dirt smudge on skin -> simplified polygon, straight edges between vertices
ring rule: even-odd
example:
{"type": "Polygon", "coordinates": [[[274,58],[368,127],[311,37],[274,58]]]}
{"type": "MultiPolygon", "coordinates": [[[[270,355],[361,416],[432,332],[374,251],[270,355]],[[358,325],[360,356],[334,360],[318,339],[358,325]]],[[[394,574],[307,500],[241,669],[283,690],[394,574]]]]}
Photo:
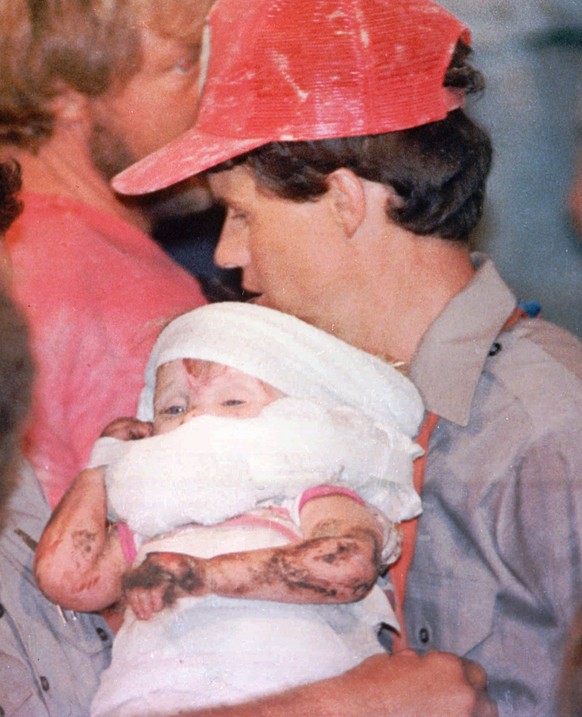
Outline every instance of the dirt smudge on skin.
{"type": "Polygon", "coordinates": [[[72,540],[74,549],[83,554],[90,554],[93,550],[95,542],[97,537],[96,533],[86,530],[80,530],[72,532],[72,540]]]}
{"type": "Polygon", "coordinates": [[[205,584],[201,576],[189,567],[184,567],[181,574],[177,575],[157,564],[146,561],[135,570],[125,575],[122,580],[122,584],[124,591],[139,589],[152,590],[159,588],[163,588],[162,600],[165,606],[172,606],[177,599],[185,594],[196,595],[203,589],[205,584]]]}

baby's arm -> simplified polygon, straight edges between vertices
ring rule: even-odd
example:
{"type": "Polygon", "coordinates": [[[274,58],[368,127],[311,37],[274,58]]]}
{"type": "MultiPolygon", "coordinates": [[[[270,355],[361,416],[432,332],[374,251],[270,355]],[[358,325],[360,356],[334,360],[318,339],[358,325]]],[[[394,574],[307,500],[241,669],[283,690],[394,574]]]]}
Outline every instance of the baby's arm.
{"type": "Polygon", "coordinates": [[[373,586],[378,574],[383,536],[383,529],[365,506],[344,495],[329,495],[306,502],[301,513],[301,528],[305,540],[280,547],[219,555],[207,560],[177,553],[150,553],[142,564],[123,579],[127,599],[139,619],[148,619],[154,613],[173,603],[180,597],[212,594],[229,597],[300,603],[347,603],[362,599],[373,586]]]}
{"type": "Polygon", "coordinates": [[[78,476],[56,508],[40,539],[35,555],[34,572],[41,591],[52,601],[67,609],[82,611],[96,611],[111,605],[122,597],[121,577],[128,567],[116,529],[108,525],[106,513],[106,496],[104,480],[104,467],[86,469],[78,476]]]}
{"type": "MultiPolygon", "coordinates": [[[[35,555],[34,570],[38,585],[47,598],[67,609],[86,611],[102,610],[116,602],[122,597],[121,577],[129,567],[116,528],[107,522],[106,492],[104,480],[105,466],[87,468],[77,478],[56,508],[40,539],[35,555]]],[[[152,424],[128,417],[122,417],[110,422],[100,436],[129,441],[151,436],[153,431],[152,424]]]]}

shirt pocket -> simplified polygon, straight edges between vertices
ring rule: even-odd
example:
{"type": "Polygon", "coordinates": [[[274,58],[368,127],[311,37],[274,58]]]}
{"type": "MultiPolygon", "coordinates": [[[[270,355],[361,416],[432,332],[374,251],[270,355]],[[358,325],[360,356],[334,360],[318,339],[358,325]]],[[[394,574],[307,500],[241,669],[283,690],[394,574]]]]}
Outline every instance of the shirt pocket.
{"type": "Polygon", "coordinates": [[[7,717],[38,717],[46,712],[40,706],[34,679],[26,665],[18,659],[0,651],[0,715],[7,717]]]}
{"type": "Polygon", "coordinates": [[[412,648],[421,651],[432,649],[449,652],[462,656],[468,655],[492,634],[497,588],[497,583],[491,576],[483,575],[478,579],[425,572],[421,575],[411,575],[407,585],[407,596],[405,610],[409,642],[412,648]]]}

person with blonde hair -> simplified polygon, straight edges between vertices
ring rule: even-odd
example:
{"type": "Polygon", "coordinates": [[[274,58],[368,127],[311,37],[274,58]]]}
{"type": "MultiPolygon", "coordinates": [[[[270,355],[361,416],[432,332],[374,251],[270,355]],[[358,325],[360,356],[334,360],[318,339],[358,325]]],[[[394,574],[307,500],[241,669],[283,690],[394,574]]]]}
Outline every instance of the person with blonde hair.
{"type": "Polygon", "coordinates": [[[205,302],[195,279],[175,264],[148,235],[150,224],[144,202],[128,202],[114,192],[108,181],[114,174],[186,130],[195,121],[201,26],[209,1],[188,2],[45,0],[38,2],[7,0],[0,7],[0,151],[21,163],[24,211],[6,235],[7,247],[12,267],[12,295],[30,323],[31,346],[37,367],[26,453],[52,505],[56,503],[83,465],[103,425],[117,415],[133,411],[129,392],[118,391],[120,382],[137,392],[147,356],[160,327],[171,317],[205,302]]]}

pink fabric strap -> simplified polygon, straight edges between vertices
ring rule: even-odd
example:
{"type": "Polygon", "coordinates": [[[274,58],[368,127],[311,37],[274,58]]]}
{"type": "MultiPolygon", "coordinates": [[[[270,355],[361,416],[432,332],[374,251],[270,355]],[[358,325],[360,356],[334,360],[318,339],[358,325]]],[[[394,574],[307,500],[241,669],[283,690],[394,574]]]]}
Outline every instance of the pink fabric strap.
{"type": "Polygon", "coordinates": [[[300,513],[306,503],[311,500],[317,498],[332,495],[343,495],[350,498],[363,505],[364,501],[356,493],[349,489],[344,487],[331,485],[321,485],[307,490],[303,493],[300,499],[298,508],[300,513]]]}
{"type": "Polygon", "coordinates": [[[240,527],[253,527],[266,528],[278,532],[282,535],[290,542],[295,542],[301,539],[300,533],[296,530],[290,528],[291,523],[288,511],[274,506],[269,506],[269,512],[273,515],[270,517],[264,513],[260,515],[252,512],[246,513],[228,520],[220,525],[228,527],[242,526],[240,527]]]}
{"type": "MultiPolygon", "coordinates": [[[[317,498],[332,495],[343,495],[352,499],[361,504],[365,502],[354,492],[346,488],[338,486],[322,485],[305,491],[302,495],[299,504],[299,513],[308,501],[317,498]]],[[[119,536],[122,550],[128,564],[132,564],[137,556],[134,534],[126,523],[119,522],[115,526],[119,536]]],[[[286,535],[289,539],[296,540],[298,536],[293,534],[286,535]]],[[[226,523],[231,525],[238,523],[236,518],[226,523]]],[[[269,527],[273,527],[274,523],[269,523],[269,527]]],[[[248,523],[239,518],[238,521],[248,523]]]]}
{"type": "Polygon", "coordinates": [[[134,561],[137,555],[137,551],[133,531],[131,531],[126,523],[117,523],[115,526],[120,539],[122,550],[127,562],[131,565],[134,561]]]}

